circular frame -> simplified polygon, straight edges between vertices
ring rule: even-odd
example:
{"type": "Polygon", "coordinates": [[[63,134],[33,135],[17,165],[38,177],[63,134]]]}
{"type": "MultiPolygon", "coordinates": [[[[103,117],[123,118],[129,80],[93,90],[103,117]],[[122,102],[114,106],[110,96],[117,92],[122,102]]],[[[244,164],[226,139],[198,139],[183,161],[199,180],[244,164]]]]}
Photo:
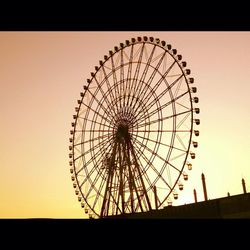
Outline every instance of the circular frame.
{"type": "Polygon", "coordinates": [[[193,115],[199,113],[199,108],[194,108],[194,103],[198,103],[198,97],[191,97],[198,90],[192,86],[194,79],[189,76],[191,71],[186,68],[186,63],[172,46],[152,37],[137,37],[122,43],[109,52],[95,69],[80,95],[73,119],[70,142],[70,170],[75,191],[82,206],[91,217],[104,217],[126,213],[143,212],[161,208],[170,203],[172,193],[174,200],[178,198],[176,186],[183,191],[183,184],[180,177],[187,181],[187,174],[184,170],[187,165],[190,170],[192,165],[187,158],[195,159],[195,153],[191,151],[191,145],[196,148],[199,144],[191,139],[193,135],[198,136],[200,131],[194,129],[194,124],[199,125],[200,121],[193,115]]]}

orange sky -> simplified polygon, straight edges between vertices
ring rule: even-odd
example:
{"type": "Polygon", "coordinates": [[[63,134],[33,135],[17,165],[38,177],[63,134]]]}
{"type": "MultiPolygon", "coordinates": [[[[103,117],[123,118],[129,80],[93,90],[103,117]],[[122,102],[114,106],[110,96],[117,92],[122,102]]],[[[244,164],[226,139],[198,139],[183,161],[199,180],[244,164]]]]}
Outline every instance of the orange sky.
{"type": "Polygon", "coordinates": [[[248,132],[250,125],[249,109],[250,105],[250,32],[0,32],[0,112],[1,116],[0,131],[1,138],[0,151],[0,218],[32,218],[36,217],[55,218],[87,218],[80,206],[74,193],[68,163],[69,130],[77,101],[82,88],[94,67],[110,49],[127,39],[144,35],[157,37],[171,44],[181,54],[191,70],[198,92],[201,124],[200,128],[199,147],[195,151],[197,156],[193,162],[193,169],[189,174],[189,180],[175,205],[193,202],[193,189],[196,188],[199,202],[203,199],[201,180],[201,172],[205,173],[207,184],[208,199],[212,199],[226,196],[229,191],[231,195],[242,194],[241,178],[245,178],[248,192],[250,188],[250,173],[248,160],[250,152],[250,136],[248,132]]]}

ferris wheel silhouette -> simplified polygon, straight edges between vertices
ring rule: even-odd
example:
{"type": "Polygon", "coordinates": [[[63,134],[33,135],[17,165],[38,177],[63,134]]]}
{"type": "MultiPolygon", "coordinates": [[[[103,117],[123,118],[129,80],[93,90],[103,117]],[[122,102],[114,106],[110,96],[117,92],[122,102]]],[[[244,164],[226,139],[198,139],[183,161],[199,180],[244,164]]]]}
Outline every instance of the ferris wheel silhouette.
{"type": "Polygon", "coordinates": [[[191,71],[186,68],[187,64],[172,46],[157,38],[145,37],[131,38],[108,52],[92,74],[83,87],[73,118],[69,149],[70,165],[70,171],[76,194],[81,205],[90,216],[99,218],[128,213],[144,212],[162,208],[178,197],[177,189],[183,190],[183,181],[189,180],[186,171],[193,169],[189,159],[195,159],[194,148],[198,147],[198,142],[193,140],[193,136],[199,136],[199,131],[193,127],[200,124],[200,120],[194,116],[200,112],[199,108],[193,106],[200,101],[195,95],[197,88],[193,86],[194,78],[190,77],[191,71]]]}

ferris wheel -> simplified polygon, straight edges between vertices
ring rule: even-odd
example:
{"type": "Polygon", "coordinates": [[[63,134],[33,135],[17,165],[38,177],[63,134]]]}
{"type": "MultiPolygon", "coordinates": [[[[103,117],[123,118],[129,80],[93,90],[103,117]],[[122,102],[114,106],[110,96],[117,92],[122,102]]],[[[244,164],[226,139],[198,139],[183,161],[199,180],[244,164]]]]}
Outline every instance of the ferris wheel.
{"type": "Polygon", "coordinates": [[[143,36],[125,41],[105,55],[83,87],[73,118],[69,150],[71,176],[78,200],[86,213],[89,213],[90,217],[98,218],[129,213],[145,212],[155,209],[160,209],[178,199],[178,192],[183,190],[183,184],[188,178],[187,170],[192,170],[190,160],[195,158],[194,150],[199,144],[191,138],[199,135],[199,131],[195,129],[195,125],[200,125],[200,120],[195,117],[200,111],[195,105],[200,100],[192,94],[197,93],[197,88],[193,86],[194,80],[190,75],[190,69],[186,69],[187,64],[172,46],[157,38],[143,36]]]}

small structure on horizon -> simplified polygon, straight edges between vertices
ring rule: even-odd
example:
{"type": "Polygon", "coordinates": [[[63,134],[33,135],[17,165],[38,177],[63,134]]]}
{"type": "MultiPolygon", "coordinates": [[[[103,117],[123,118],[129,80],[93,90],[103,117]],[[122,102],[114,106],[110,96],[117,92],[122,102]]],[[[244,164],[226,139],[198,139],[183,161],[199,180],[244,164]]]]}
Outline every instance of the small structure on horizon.
{"type": "Polygon", "coordinates": [[[242,177],[242,180],[243,192],[245,195],[247,193],[246,188],[245,181],[242,177]]]}
{"type": "Polygon", "coordinates": [[[193,190],[195,203],[197,203],[197,194],[195,189],[193,190]]]}
{"type": "Polygon", "coordinates": [[[208,200],[207,195],[206,184],[205,180],[205,176],[202,172],[201,178],[202,176],[202,184],[203,186],[204,198],[206,202],[208,200]]]}

